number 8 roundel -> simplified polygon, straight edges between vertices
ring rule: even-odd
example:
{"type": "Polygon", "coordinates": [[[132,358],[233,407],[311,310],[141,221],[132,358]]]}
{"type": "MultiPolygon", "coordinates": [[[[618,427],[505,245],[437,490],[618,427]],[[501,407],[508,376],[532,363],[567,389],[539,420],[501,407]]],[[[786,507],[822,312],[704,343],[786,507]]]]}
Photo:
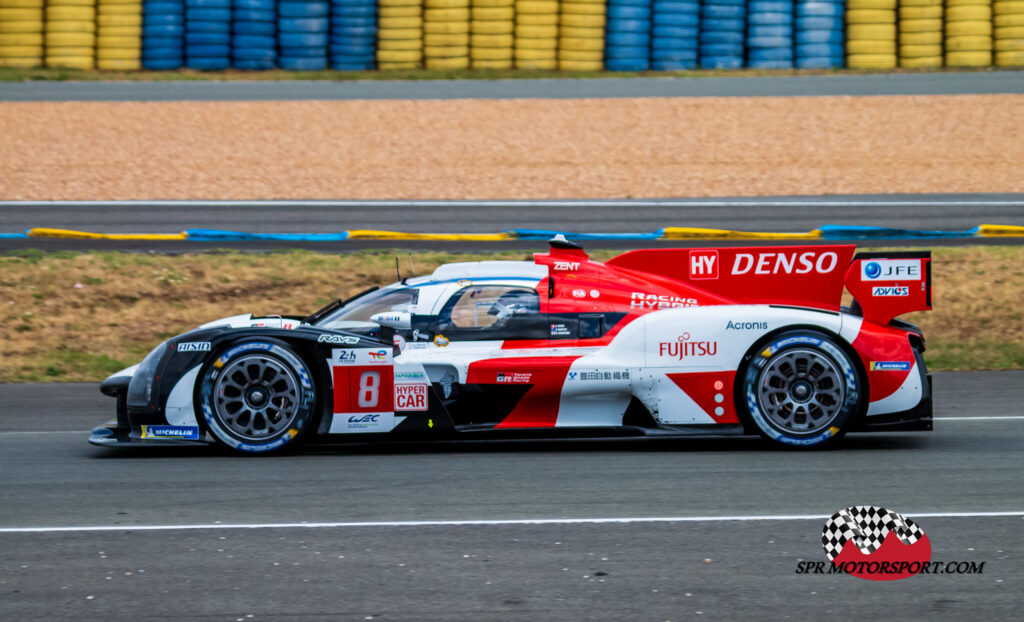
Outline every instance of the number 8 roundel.
{"type": "Polygon", "coordinates": [[[343,413],[394,412],[393,378],[390,367],[374,366],[339,366],[333,368],[334,400],[333,413],[338,414],[343,413]]]}

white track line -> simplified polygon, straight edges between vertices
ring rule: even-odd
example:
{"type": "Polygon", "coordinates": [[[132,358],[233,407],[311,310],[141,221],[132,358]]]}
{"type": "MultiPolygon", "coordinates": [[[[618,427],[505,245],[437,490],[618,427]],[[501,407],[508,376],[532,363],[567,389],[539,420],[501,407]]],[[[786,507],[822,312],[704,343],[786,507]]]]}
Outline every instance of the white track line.
{"type": "MultiPolygon", "coordinates": [[[[694,523],[826,520],[830,515],[820,514],[793,514],[789,515],[756,515],[663,517],[589,518],[466,520],[384,521],[301,523],[275,523],[229,524],[213,523],[173,525],[123,525],[44,527],[10,527],[0,528],[0,533],[103,532],[114,531],[227,530],[250,529],[289,529],[296,528],[313,529],[336,528],[391,527],[538,525],[604,524],[662,523],[694,523]]],[[[1024,511],[997,511],[993,512],[954,512],[908,513],[904,514],[914,518],[1009,517],[1024,516],[1024,511]]]]}
{"type": "Polygon", "coordinates": [[[974,417],[968,416],[963,417],[943,417],[933,418],[933,421],[964,421],[987,420],[1024,420],[1024,416],[978,416],[974,417]]]}
{"type": "Polygon", "coordinates": [[[10,431],[0,432],[0,436],[27,435],[54,434],[88,434],[89,430],[62,430],[58,431],[10,431]]]}
{"type": "Polygon", "coordinates": [[[201,208],[263,206],[342,207],[419,207],[430,208],[455,206],[471,208],[539,206],[550,207],[806,207],[834,206],[838,207],[903,206],[961,207],[966,206],[1024,206],[1024,200],[997,201],[913,200],[839,200],[817,199],[801,201],[785,200],[754,201],[749,199],[733,200],[703,200],[693,201],[669,199],[641,199],[637,200],[437,200],[326,200],[322,201],[310,200],[175,200],[71,201],[0,201],[0,207],[100,207],[107,206],[130,207],[190,207],[201,208]]]}

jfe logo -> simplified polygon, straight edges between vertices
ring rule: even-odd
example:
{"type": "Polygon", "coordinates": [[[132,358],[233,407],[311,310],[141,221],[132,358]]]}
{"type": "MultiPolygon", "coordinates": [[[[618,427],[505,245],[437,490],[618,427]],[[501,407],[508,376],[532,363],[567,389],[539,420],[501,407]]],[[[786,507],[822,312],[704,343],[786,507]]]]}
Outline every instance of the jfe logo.
{"type": "Polygon", "coordinates": [[[862,280],[866,281],[885,280],[921,280],[921,260],[878,260],[862,263],[862,280]]]}
{"type": "Polygon", "coordinates": [[[719,279],[718,262],[718,250],[691,250],[689,253],[689,271],[691,279],[702,280],[719,279]]]}

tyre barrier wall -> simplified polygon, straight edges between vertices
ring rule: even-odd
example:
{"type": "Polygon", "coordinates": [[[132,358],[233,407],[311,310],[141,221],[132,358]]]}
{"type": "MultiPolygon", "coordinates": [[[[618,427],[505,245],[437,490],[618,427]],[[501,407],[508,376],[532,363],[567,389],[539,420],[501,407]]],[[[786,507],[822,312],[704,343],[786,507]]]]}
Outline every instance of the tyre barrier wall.
{"type": "Polygon", "coordinates": [[[332,9],[330,21],[329,60],[332,69],[344,71],[360,71],[373,69],[375,65],[378,7],[375,0],[332,0],[332,9]]]}
{"type": "Polygon", "coordinates": [[[45,20],[44,0],[0,0],[0,67],[11,67],[28,68],[42,66],[44,59],[44,47],[45,20]]]}
{"type": "Polygon", "coordinates": [[[406,69],[538,69],[576,71],[675,71],[699,68],[714,69],[825,69],[843,67],[872,69],[994,66],[1024,68],[1024,0],[0,0],[0,67],[45,67],[110,70],[239,69],[337,70],[406,69]]]}
{"type": "Polygon", "coordinates": [[[143,68],[151,70],[175,70],[184,67],[185,0],[146,0],[142,7],[142,46],[141,55],[143,68]]]}
{"type": "Polygon", "coordinates": [[[185,0],[185,64],[189,69],[210,70],[220,70],[230,68],[231,61],[232,0],[185,0]]]}
{"type": "Polygon", "coordinates": [[[514,67],[515,17],[515,0],[471,0],[470,43],[470,64],[473,69],[508,69],[514,67]]]}
{"type": "Polygon", "coordinates": [[[278,18],[277,4],[276,0],[232,0],[232,21],[231,54],[232,67],[237,69],[256,70],[272,69],[277,66],[278,54],[277,22],[278,18]]]}
{"type": "Polygon", "coordinates": [[[932,231],[863,226],[824,225],[809,232],[757,232],[685,227],[666,227],[650,233],[584,233],[550,230],[514,229],[496,233],[416,233],[376,230],[351,230],[334,233],[258,233],[205,229],[191,229],[175,234],[109,234],[53,228],[32,228],[22,233],[0,233],[0,239],[27,238],[47,238],[152,241],[276,241],[333,242],[358,239],[466,241],[546,240],[560,233],[570,239],[587,240],[657,240],[662,239],[685,240],[729,239],[736,240],[842,240],[938,239],[990,237],[1024,237],[1024,226],[1000,225],[981,225],[965,231],[932,231]]]}
{"type": "Polygon", "coordinates": [[[471,13],[470,0],[424,0],[424,18],[423,52],[425,69],[450,70],[467,69],[470,65],[470,21],[471,13]]]}

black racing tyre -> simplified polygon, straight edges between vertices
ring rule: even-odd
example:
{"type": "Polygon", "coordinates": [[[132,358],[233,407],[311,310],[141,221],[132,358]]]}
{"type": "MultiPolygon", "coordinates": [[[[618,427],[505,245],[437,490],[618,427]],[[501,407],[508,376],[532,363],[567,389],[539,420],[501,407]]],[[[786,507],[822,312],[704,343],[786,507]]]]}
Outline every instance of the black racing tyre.
{"type": "Polygon", "coordinates": [[[228,345],[202,369],[198,400],[208,431],[222,444],[235,451],[250,454],[264,454],[295,446],[315,423],[317,395],[315,380],[309,366],[285,343],[272,339],[258,339],[228,345]]]}
{"type": "Polygon", "coordinates": [[[866,396],[866,386],[851,356],[833,337],[814,329],[793,329],[776,334],[751,352],[740,373],[737,394],[738,405],[764,438],[784,446],[801,448],[818,447],[837,442],[852,426],[860,412],[862,401],[866,396]]]}

